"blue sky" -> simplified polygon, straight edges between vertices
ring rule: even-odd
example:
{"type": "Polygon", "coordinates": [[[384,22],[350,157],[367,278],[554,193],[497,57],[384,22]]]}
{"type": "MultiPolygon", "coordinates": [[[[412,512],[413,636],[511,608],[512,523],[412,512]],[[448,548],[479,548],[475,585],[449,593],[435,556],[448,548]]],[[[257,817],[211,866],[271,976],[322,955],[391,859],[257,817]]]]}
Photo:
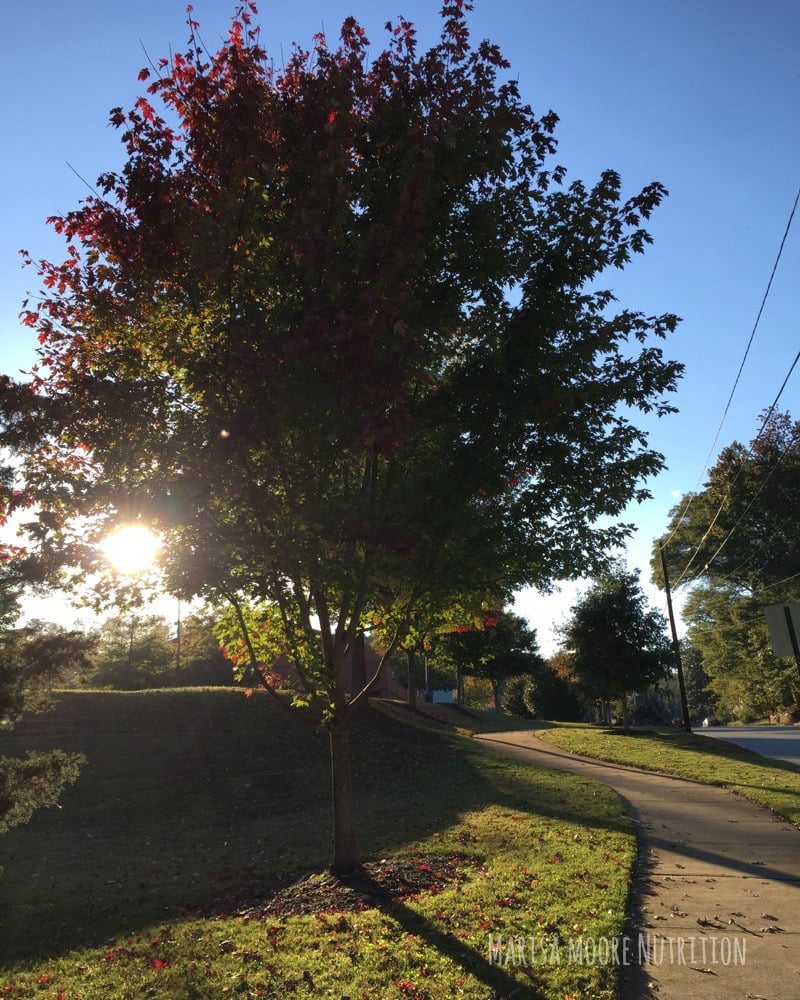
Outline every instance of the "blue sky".
{"type": "MultiPolygon", "coordinates": [[[[568,168],[568,177],[592,182],[605,167],[619,170],[628,194],[657,179],[671,191],[649,226],[656,243],[624,272],[609,273],[607,281],[623,305],[650,313],[674,311],[684,319],[666,351],[687,366],[677,398],[678,414],[647,424],[652,445],[666,456],[668,469],[650,484],[653,499],[629,512],[639,527],[627,557],[646,573],[652,539],[663,533],[675,496],[697,486],[756,317],[800,181],[800,6],[793,0],[647,0],[478,0],[471,21],[474,39],[487,37],[500,45],[527,101],[541,114],[552,108],[560,116],[558,161],[568,168]]],[[[33,339],[17,322],[22,299],[37,286],[34,272],[22,270],[18,251],[24,247],[36,257],[61,259],[62,244],[45,226],[45,217],[74,208],[96,176],[121,164],[119,137],[107,124],[110,107],[129,107],[142,90],[136,75],[145,62],[186,46],[185,5],[181,0],[41,0],[34,4],[3,4],[0,19],[6,49],[0,68],[0,127],[5,149],[0,168],[0,369],[11,374],[33,363],[33,339]]],[[[790,233],[751,351],[714,453],[734,439],[748,441],[756,434],[758,414],[772,403],[798,349],[800,217],[790,233]]],[[[437,38],[440,4],[432,0],[296,0],[291,4],[261,0],[262,41],[275,59],[324,28],[330,39],[350,13],[362,23],[376,50],[383,46],[383,23],[402,14],[417,24],[422,46],[437,38]]],[[[545,651],[552,649],[551,623],[562,617],[575,591],[569,588],[553,599],[521,594],[516,608],[538,626],[545,651]]],[[[217,48],[234,6],[226,0],[197,0],[193,10],[208,48],[217,48]]],[[[800,372],[788,384],[780,404],[799,418],[800,372]]]]}

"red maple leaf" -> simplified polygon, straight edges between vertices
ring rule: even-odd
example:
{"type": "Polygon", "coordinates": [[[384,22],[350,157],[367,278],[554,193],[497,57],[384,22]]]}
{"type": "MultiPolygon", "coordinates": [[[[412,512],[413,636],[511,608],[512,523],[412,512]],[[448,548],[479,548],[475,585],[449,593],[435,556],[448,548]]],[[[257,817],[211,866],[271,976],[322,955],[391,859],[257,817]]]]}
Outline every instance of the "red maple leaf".
{"type": "Polygon", "coordinates": [[[143,98],[139,98],[135,103],[141,112],[145,121],[153,121],[155,118],[155,113],[153,108],[148,101],[143,98]]]}

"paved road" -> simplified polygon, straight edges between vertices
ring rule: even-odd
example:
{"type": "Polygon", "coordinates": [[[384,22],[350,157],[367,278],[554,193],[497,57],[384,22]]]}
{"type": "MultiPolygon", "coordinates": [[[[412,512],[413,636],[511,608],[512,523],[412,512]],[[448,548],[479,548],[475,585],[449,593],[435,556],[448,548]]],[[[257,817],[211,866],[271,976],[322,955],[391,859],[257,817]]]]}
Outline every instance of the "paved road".
{"type": "Polygon", "coordinates": [[[745,726],[696,728],[694,732],[707,736],[728,740],[764,756],[787,761],[800,768],[800,726],[786,726],[778,725],[762,726],[745,726]]]}

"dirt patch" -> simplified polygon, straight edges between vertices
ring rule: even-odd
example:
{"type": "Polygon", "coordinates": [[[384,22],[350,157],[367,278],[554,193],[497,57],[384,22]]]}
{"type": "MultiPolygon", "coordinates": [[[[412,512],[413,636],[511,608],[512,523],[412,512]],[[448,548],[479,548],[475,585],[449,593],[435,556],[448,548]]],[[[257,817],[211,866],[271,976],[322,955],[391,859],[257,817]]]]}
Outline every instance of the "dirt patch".
{"type": "Polygon", "coordinates": [[[237,917],[250,920],[324,913],[345,913],[374,908],[388,910],[423,893],[436,893],[466,881],[470,872],[479,869],[483,863],[481,858],[459,852],[442,857],[431,857],[422,855],[394,857],[375,862],[368,862],[354,872],[345,876],[336,875],[328,871],[301,876],[288,884],[268,890],[253,898],[218,901],[209,916],[237,917]]]}

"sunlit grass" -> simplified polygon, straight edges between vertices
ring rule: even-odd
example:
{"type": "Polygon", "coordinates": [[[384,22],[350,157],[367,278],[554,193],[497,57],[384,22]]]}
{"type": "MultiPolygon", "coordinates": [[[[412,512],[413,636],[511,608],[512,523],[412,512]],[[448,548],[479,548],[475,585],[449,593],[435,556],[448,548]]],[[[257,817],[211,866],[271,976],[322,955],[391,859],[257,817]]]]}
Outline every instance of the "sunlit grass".
{"type": "Polygon", "coordinates": [[[607,761],[670,774],[726,788],[765,806],[792,822],[800,823],[800,772],[790,764],[765,758],[729,742],[676,730],[608,730],[595,727],[567,728],[541,728],[538,735],[545,740],[570,751],[607,761]]]}

